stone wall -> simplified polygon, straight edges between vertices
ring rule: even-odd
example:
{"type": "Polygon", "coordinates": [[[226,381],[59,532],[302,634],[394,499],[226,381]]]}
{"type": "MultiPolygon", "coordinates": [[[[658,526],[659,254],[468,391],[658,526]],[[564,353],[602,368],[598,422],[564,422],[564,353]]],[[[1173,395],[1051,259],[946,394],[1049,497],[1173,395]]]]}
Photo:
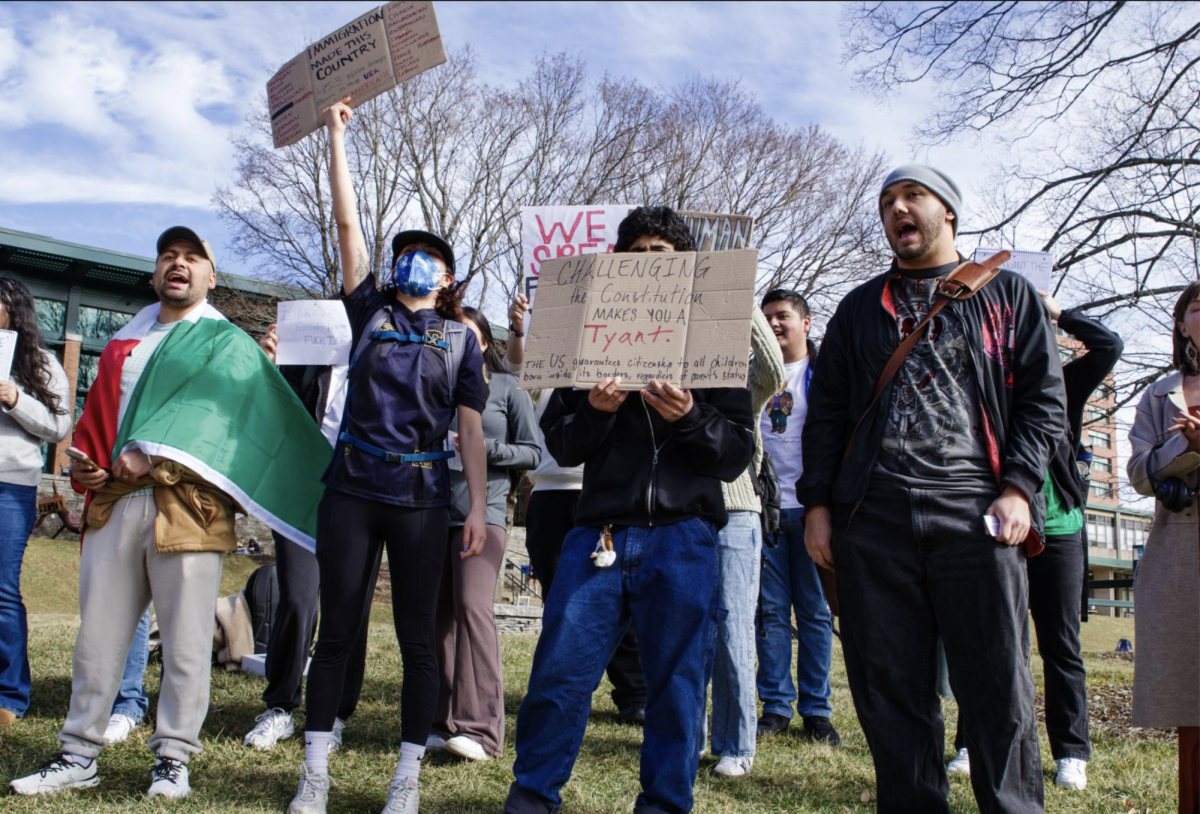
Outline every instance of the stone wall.
{"type": "Polygon", "coordinates": [[[521,605],[521,606],[497,603],[493,607],[498,630],[501,634],[512,633],[531,633],[535,634],[540,633],[543,609],[539,607],[521,605]]]}

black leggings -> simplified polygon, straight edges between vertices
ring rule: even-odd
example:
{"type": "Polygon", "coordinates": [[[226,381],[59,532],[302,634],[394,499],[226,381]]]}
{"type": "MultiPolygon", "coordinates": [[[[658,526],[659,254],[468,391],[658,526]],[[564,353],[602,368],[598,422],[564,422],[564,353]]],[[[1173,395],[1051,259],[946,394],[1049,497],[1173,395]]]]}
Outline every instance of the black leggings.
{"type": "Polygon", "coordinates": [[[348,668],[362,626],[368,623],[374,572],[386,544],[392,585],[392,611],[402,659],[401,716],[401,741],[424,746],[429,736],[437,700],[439,675],[436,653],[436,602],[449,538],[447,508],[413,509],[394,506],[327,489],[318,509],[317,558],[320,570],[320,618],[317,645],[308,676],[306,731],[331,732],[342,696],[348,668]]]}

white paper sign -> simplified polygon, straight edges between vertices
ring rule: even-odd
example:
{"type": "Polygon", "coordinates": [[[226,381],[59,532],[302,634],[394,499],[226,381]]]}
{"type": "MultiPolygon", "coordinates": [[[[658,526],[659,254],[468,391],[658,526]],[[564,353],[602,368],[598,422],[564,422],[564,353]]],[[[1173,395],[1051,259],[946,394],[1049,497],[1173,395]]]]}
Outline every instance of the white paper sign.
{"type": "MultiPolygon", "coordinates": [[[[1040,291],[1051,292],[1051,274],[1054,264],[1054,257],[1048,252],[1021,251],[1010,250],[1012,258],[1003,264],[1003,269],[1017,273],[1025,277],[1040,291]]],[[[1001,250],[997,248],[976,248],[973,258],[974,262],[982,262],[1001,250]]]]}
{"type": "Polygon", "coordinates": [[[541,262],[549,259],[587,254],[612,252],[617,239],[617,229],[620,223],[631,210],[629,205],[560,206],[522,206],[522,290],[533,304],[541,262]]]}
{"type": "Polygon", "coordinates": [[[278,302],[276,363],[281,365],[304,364],[321,365],[348,364],[351,350],[352,331],[344,306],[340,301],[322,300],[302,300],[278,302]]]}
{"type": "Polygon", "coordinates": [[[8,330],[0,330],[0,381],[5,381],[9,380],[11,373],[11,367],[15,352],[18,335],[16,331],[8,330]]]}
{"type": "Polygon", "coordinates": [[[461,472],[464,471],[461,457],[456,446],[457,432],[449,430],[446,444],[446,450],[455,452],[455,456],[447,461],[449,469],[461,472]]]}

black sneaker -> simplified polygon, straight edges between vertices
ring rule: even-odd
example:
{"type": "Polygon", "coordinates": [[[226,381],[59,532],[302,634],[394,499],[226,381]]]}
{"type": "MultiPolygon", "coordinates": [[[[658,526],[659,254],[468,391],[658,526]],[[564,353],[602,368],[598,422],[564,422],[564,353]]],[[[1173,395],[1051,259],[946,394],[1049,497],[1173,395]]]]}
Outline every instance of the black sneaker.
{"type": "Polygon", "coordinates": [[[760,738],[785,732],[790,727],[790,719],[786,717],[773,713],[765,713],[757,722],[757,737],[760,738]]]}
{"type": "Polygon", "coordinates": [[[638,704],[620,710],[618,714],[620,723],[631,725],[645,725],[645,705],[638,704]]]}
{"type": "Polygon", "coordinates": [[[841,746],[840,736],[832,724],[830,718],[821,716],[805,716],[803,719],[802,738],[816,742],[822,742],[835,747],[841,746]]]}

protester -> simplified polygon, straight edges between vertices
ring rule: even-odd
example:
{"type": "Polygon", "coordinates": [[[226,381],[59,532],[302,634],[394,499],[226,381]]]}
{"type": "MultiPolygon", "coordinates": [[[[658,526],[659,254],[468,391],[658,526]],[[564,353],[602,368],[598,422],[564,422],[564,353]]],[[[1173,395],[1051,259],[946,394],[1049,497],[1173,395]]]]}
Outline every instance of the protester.
{"type": "Polygon", "coordinates": [[[427,748],[442,748],[454,755],[471,760],[486,760],[503,752],[504,713],[502,671],[499,634],[494,617],[495,588],[506,558],[507,503],[515,472],[537,467],[540,455],[533,406],[529,396],[518,388],[517,378],[508,372],[485,315],[473,307],[463,306],[463,316],[476,337],[488,372],[490,393],[482,417],[487,456],[487,491],[486,528],[487,541],[480,556],[464,559],[452,555],[462,548],[463,524],[472,507],[466,479],[460,471],[451,471],[451,540],[441,584],[437,614],[438,655],[440,680],[437,708],[427,748]]]}
{"type": "MultiPolygon", "coordinates": [[[[278,602],[271,624],[265,661],[266,686],[262,696],[266,708],[255,720],[255,725],[243,740],[244,745],[262,750],[272,749],[278,741],[291,737],[295,730],[293,712],[301,704],[303,679],[316,629],[319,576],[317,559],[313,551],[274,531],[278,602]]],[[[279,368],[281,373],[320,428],[322,435],[332,448],[336,445],[345,402],[348,364],[334,365],[284,365],[279,368]]],[[[332,751],[341,747],[345,722],[355,711],[362,688],[367,647],[368,627],[364,620],[349,662],[342,696],[333,725],[332,751]]],[[[278,340],[276,325],[271,324],[259,343],[271,361],[275,363],[278,340]]],[[[254,554],[259,544],[252,538],[246,549],[254,554]]],[[[372,575],[372,594],[378,570],[377,563],[372,575]]]]}
{"type": "Polygon", "coordinates": [[[803,470],[802,433],[808,411],[808,395],[816,353],[808,337],[812,319],[806,299],[796,292],[777,290],[765,295],[761,306],[781,349],[787,378],[759,416],[763,447],[772,456],[782,489],[780,544],[765,549],[762,570],[761,623],[757,639],[758,668],[757,688],[764,712],[756,727],[759,738],[783,732],[790,726],[793,702],[803,721],[803,738],[838,746],[842,743],[832,723],[830,672],[832,653],[832,616],[813,561],[804,548],[803,509],[794,490],[803,470]],[[792,681],[791,672],[793,611],[797,630],[796,685],[792,681]]]}
{"type": "Polygon", "coordinates": [[[944,727],[935,690],[938,635],[942,640],[972,762],[972,784],[981,811],[1042,812],[1043,786],[1033,705],[1033,686],[1022,648],[1028,606],[1025,555],[1039,549],[1045,513],[1041,490],[1049,456],[1066,431],[1065,392],[1055,339],[1035,290],[1023,277],[1002,271],[969,299],[949,302],[873,404],[876,387],[890,355],[934,307],[935,282],[963,262],[954,245],[962,194],[948,175],[925,165],[906,165],[888,174],[879,201],[883,228],[895,256],[891,269],[857,288],[842,301],[827,329],[809,395],[809,411],[803,434],[804,466],[797,497],[806,508],[806,546],[817,565],[835,570],[843,646],[851,692],[875,765],[879,812],[948,812],[948,780],[942,761],[944,727]],[[988,522],[998,525],[993,540],[988,522]]]}
{"type": "Polygon", "coordinates": [[[1173,361],[1176,372],[1154,383],[1141,398],[1130,434],[1132,454],[1126,466],[1130,483],[1139,494],[1156,497],[1155,516],[1136,575],[1137,612],[1135,616],[1136,652],[1133,697],[1133,726],[1177,729],[1179,749],[1179,814],[1200,814],[1200,551],[1196,491],[1200,483],[1197,473],[1200,461],[1200,395],[1200,282],[1191,282],[1182,292],[1173,311],[1173,361]]]}
{"type": "MultiPolygon", "coordinates": [[[[504,809],[509,814],[542,814],[557,811],[583,736],[592,693],[628,624],[636,626],[648,691],[637,812],[686,812],[692,809],[692,787],[698,766],[706,679],[717,617],[717,532],[728,522],[720,484],[738,479],[753,456],[753,416],[747,388],[719,388],[688,391],[653,380],[640,392],[619,389],[621,379],[605,378],[589,391],[556,390],[540,423],[550,452],[562,466],[584,465],[584,483],[573,532],[568,536],[544,616],[527,693],[517,717],[515,776],[504,809]]],[[[640,207],[619,224],[616,251],[690,251],[695,247],[682,217],[666,207],[640,207]]]]}
{"type": "Polygon", "coordinates": [[[39,794],[98,785],[97,759],[138,623],[153,598],[161,632],[164,666],[151,751],[157,755],[148,797],[184,798],[190,791],[188,761],[202,750],[198,736],[208,708],[214,615],[224,553],[235,549],[234,503],[280,526],[308,525],[318,482],[299,473],[322,439],[304,420],[302,408],[247,335],[226,321],[204,298],[217,282],[210,246],[190,229],[175,226],[159,236],[152,285],[160,301],[141,311],[106,345],[75,436],[75,445],[96,464],[74,461],[70,472],[77,489],[86,490],[80,580],[81,623],[73,655],[71,708],[59,737],[64,750],[34,774],[10,783],[18,794],[39,794]]]}
{"type": "Polygon", "coordinates": [[[462,559],[477,556],[486,545],[486,454],[480,415],[489,397],[483,362],[475,336],[460,322],[462,289],[454,285],[455,256],[448,242],[426,231],[402,231],[392,239],[392,279],[385,282],[368,272],[369,261],[346,156],[345,128],[354,115],[345,100],[323,112],[330,142],[330,182],[342,269],[342,287],[352,328],[353,349],[339,443],[324,478],[326,489],[319,508],[317,555],[320,571],[320,618],[317,644],[309,672],[306,706],[306,755],[298,790],[288,809],[293,814],[324,813],[330,786],[328,757],[338,706],[344,694],[347,668],[369,612],[374,569],[386,545],[392,588],[393,618],[402,658],[400,758],[389,792],[385,814],[416,814],[419,801],[418,771],[431,730],[438,690],[435,614],[438,590],[447,554],[450,495],[447,460],[455,454],[444,449],[451,420],[455,415],[471,509],[464,522],[462,559]]]}
{"type": "MultiPolygon", "coordinates": [[[[727,612],[717,620],[717,638],[712,677],[712,754],[719,759],[711,771],[719,777],[742,777],[751,771],[756,748],[755,659],[754,633],[763,545],[762,508],[756,485],[763,457],[762,436],[756,423],[753,430],[755,448],[750,467],[734,482],[721,484],[728,521],[718,534],[718,606],[727,612]]],[[[787,385],[784,361],[777,338],[762,311],[755,307],[752,319],[751,344],[752,359],[748,381],[753,412],[763,411],[774,394],[787,385]]],[[[790,653],[790,624],[788,634],[790,653]]]]}
{"type": "MultiPolygon", "coordinates": [[[[547,449],[544,436],[539,430],[540,464],[526,475],[532,484],[525,515],[526,545],[532,569],[540,584],[542,602],[546,602],[558,568],[565,539],[575,525],[575,516],[583,481],[583,466],[561,467],[547,449]]],[[[634,627],[630,625],[607,666],[606,673],[613,687],[611,698],[618,711],[618,720],[626,724],[643,724],[645,719],[646,691],[634,627]]],[[[509,309],[510,331],[505,355],[509,370],[519,374],[524,362],[525,317],[530,305],[524,294],[517,294],[509,309]]],[[[537,421],[541,421],[553,390],[532,391],[537,421]]]]}
{"type": "Polygon", "coordinates": [[[60,443],[71,429],[71,401],[66,376],[54,355],[47,349],[38,329],[32,293],[22,282],[9,277],[0,277],[0,329],[17,333],[11,371],[0,369],[0,426],[0,728],[9,726],[26,713],[30,700],[31,676],[27,650],[28,638],[27,614],[19,587],[24,552],[37,515],[37,489],[43,469],[42,443],[60,443]]]}
{"type": "MultiPolygon", "coordinates": [[[[1119,336],[1078,310],[1063,310],[1050,294],[1042,293],[1041,298],[1053,322],[1068,335],[1080,340],[1086,352],[1063,365],[1068,429],[1051,459],[1042,490],[1046,502],[1045,551],[1027,561],[1030,595],[1030,608],[1044,669],[1046,726],[1056,769],[1055,785],[1072,790],[1086,789],[1086,771],[1091,751],[1089,736],[1085,669],[1078,635],[1087,575],[1086,542],[1083,537],[1088,471],[1079,465],[1091,456],[1082,442],[1083,412],[1088,401],[1116,365],[1124,346],[1119,336]]],[[[946,771],[970,773],[969,752],[958,732],[955,741],[956,754],[946,771]]]]}

